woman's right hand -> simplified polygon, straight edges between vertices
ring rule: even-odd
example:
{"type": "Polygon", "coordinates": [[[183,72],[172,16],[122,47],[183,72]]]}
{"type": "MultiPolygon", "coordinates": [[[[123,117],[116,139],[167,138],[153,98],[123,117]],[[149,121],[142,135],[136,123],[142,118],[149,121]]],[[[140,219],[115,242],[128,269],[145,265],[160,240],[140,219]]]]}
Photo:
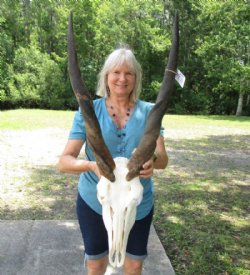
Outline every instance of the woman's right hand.
{"type": "Polygon", "coordinates": [[[68,140],[63,152],[59,159],[58,166],[59,171],[69,173],[81,173],[86,171],[90,171],[94,172],[97,176],[99,179],[101,176],[101,174],[96,162],[94,161],[85,160],[81,159],[77,159],[78,156],[84,143],[83,139],[82,141],[77,139],[75,140],[71,139],[73,140],[68,140]]]}

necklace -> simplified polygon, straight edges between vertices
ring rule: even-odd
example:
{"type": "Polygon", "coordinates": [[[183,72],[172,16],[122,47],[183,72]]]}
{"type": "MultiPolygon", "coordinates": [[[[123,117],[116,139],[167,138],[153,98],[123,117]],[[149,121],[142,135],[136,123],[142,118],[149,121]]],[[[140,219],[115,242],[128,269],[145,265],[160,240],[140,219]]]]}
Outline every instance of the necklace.
{"type": "MultiPolygon", "coordinates": [[[[115,118],[117,118],[118,117],[115,111],[115,107],[112,105],[108,106],[108,108],[110,108],[112,113],[112,117],[115,118]]],[[[131,109],[132,108],[128,107],[126,113],[127,118],[129,118],[131,113],[131,109]]],[[[117,111],[118,113],[118,110],[117,111]]]]}
{"type": "Polygon", "coordinates": [[[108,106],[109,113],[114,121],[118,126],[122,128],[126,123],[129,120],[133,106],[131,103],[129,103],[127,108],[125,108],[126,110],[122,112],[116,107],[115,106],[115,105],[111,103],[113,102],[107,101],[107,108],[108,106]]]}

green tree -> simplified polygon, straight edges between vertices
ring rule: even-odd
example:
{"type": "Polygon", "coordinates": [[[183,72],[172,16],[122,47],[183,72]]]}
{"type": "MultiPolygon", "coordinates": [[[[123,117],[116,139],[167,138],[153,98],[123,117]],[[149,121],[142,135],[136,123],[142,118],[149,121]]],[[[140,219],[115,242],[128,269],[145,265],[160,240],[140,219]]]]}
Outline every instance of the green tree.
{"type": "Polygon", "coordinates": [[[249,6],[244,0],[239,1],[203,1],[202,9],[199,18],[199,24],[203,30],[204,35],[198,39],[199,45],[196,51],[203,61],[203,65],[206,71],[205,75],[206,87],[212,92],[211,107],[213,113],[222,113],[231,114],[236,112],[237,102],[237,97],[241,98],[249,92],[248,87],[250,71],[249,62],[249,57],[250,53],[249,42],[250,27],[249,22],[250,17],[249,6]]]}
{"type": "Polygon", "coordinates": [[[142,95],[144,99],[150,100],[154,100],[158,91],[163,76],[166,56],[170,43],[170,30],[163,22],[164,13],[162,1],[144,1],[140,0],[136,1],[128,0],[129,1],[120,0],[115,1],[106,1],[100,2],[96,17],[95,34],[94,43],[97,55],[97,60],[98,72],[106,56],[115,48],[120,45],[128,44],[134,51],[143,68],[143,91],[142,95]]]}
{"type": "Polygon", "coordinates": [[[4,33],[0,33],[0,106],[1,106],[3,101],[6,99],[7,95],[6,93],[9,79],[9,75],[8,66],[5,64],[8,64],[10,54],[8,49],[12,48],[11,47],[11,41],[9,37],[4,33]]]}
{"type": "Polygon", "coordinates": [[[177,113],[192,113],[196,114],[209,112],[208,107],[208,94],[206,89],[204,89],[203,80],[204,71],[201,57],[197,55],[196,50],[197,46],[197,39],[203,36],[203,34],[200,29],[197,18],[202,9],[201,1],[189,0],[184,1],[180,0],[164,0],[164,19],[169,29],[172,25],[172,19],[176,11],[178,11],[179,15],[180,40],[179,55],[178,68],[183,72],[186,77],[186,80],[184,88],[177,86],[175,94],[173,96],[172,103],[170,111],[177,113]]]}
{"type": "Polygon", "coordinates": [[[33,46],[29,48],[21,48],[16,51],[14,62],[10,67],[11,80],[9,83],[9,91],[8,100],[20,107],[41,107],[58,109],[64,107],[64,104],[67,99],[65,96],[65,88],[61,70],[56,62],[50,59],[49,55],[45,53],[41,53],[38,49],[33,46]]]}
{"type": "Polygon", "coordinates": [[[186,75],[186,83],[183,89],[177,86],[177,90],[171,102],[171,111],[182,113],[203,113],[230,114],[235,112],[238,103],[237,114],[241,113],[241,105],[244,112],[250,112],[250,95],[248,91],[249,81],[249,13],[247,1],[242,0],[238,1],[172,0],[135,0],[111,0],[107,1],[95,0],[83,0],[79,1],[71,0],[3,0],[0,4],[0,103],[2,107],[7,105],[7,98],[13,100],[12,106],[21,100],[20,91],[26,96],[30,95],[30,101],[43,106],[59,108],[64,106],[68,108],[76,105],[69,81],[67,66],[67,25],[69,10],[73,8],[75,35],[81,70],[88,88],[95,95],[97,77],[106,56],[116,47],[120,44],[127,44],[131,46],[143,67],[143,91],[141,97],[146,100],[154,101],[161,83],[171,41],[172,19],[175,11],[179,10],[180,20],[180,46],[178,67],[186,75]],[[26,75],[15,68],[21,49],[28,51],[32,57],[37,50],[47,62],[35,59],[44,71],[35,74],[25,67],[26,75]],[[50,104],[42,97],[50,90],[53,86],[54,104],[50,104]],[[61,86],[57,86],[54,76],[59,79],[61,86]],[[61,90],[61,100],[59,100],[59,90],[61,90]],[[45,63],[48,69],[44,67],[40,65],[45,63]],[[46,83],[51,83],[46,89],[46,83]]]}

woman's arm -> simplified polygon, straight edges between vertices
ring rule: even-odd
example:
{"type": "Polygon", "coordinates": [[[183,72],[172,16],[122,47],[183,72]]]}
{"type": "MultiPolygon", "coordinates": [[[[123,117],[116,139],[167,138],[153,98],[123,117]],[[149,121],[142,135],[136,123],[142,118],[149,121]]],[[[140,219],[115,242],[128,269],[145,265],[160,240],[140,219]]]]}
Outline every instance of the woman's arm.
{"type": "Polygon", "coordinates": [[[87,171],[90,171],[95,172],[98,177],[100,176],[99,170],[97,166],[95,161],[91,161],[78,159],[77,158],[84,143],[84,140],[73,139],[72,140],[68,140],[63,152],[59,159],[57,166],[60,172],[71,173],[79,173],[87,171]]]}
{"type": "Polygon", "coordinates": [[[143,165],[143,169],[140,172],[140,177],[147,178],[153,176],[153,170],[156,169],[164,169],[167,167],[168,161],[168,157],[164,143],[164,138],[161,136],[158,137],[155,152],[153,157],[143,165]]]}

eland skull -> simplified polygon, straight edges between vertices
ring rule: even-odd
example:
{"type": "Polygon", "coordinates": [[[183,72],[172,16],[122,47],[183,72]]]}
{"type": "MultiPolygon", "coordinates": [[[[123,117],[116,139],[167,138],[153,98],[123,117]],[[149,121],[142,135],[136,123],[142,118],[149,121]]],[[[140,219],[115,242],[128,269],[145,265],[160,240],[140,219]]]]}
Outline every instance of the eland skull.
{"type": "Polygon", "coordinates": [[[167,109],[170,97],[173,90],[173,85],[177,68],[178,47],[179,41],[178,18],[178,14],[176,13],[174,22],[172,46],[170,52],[167,67],[165,71],[163,81],[155,104],[148,116],[147,123],[144,134],[136,150],[130,160],[120,157],[113,159],[103,139],[100,127],[94,111],[92,100],[84,84],[79,67],[75,47],[73,31],[72,12],[70,12],[68,28],[68,61],[69,73],[72,87],[84,118],[87,135],[87,141],[94,153],[98,167],[102,176],[97,186],[97,195],[102,207],[104,223],[108,233],[109,249],[109,256],[110,264],[115,267],[122,266],[125,258],[126,247],[129,233],[135,221],[136,213],[136,207],[142,201],[143,188],[139,179],[139,174],[143,164],[152,157],[156,146],[156,141],[159,135],[162,119],[167,109]]]}
{"type": "Polygon", "coordinates": [[[104,177],[101,178],[97,185],[97,193],[98,199],[102,205],[103,220],[108,233],[109,253],[109,262],[114,267],[118,267],[122,266],[124,262],[127,242],[130,231],[135,221],[136,215],[136,208],[141,202],[143,195],[143,189],[138,176],[129,181],[126,180],[126,176],[128,172],[127,164],[128,158],[118,157],[114,159],[116,166],[114,173],[116,179],[115,183],[110,181],[104,177]]]}

